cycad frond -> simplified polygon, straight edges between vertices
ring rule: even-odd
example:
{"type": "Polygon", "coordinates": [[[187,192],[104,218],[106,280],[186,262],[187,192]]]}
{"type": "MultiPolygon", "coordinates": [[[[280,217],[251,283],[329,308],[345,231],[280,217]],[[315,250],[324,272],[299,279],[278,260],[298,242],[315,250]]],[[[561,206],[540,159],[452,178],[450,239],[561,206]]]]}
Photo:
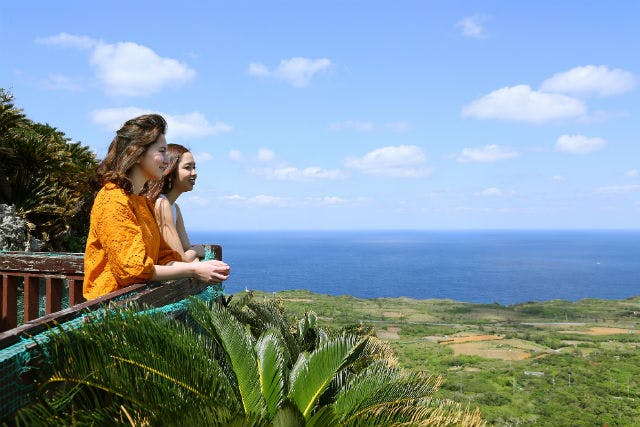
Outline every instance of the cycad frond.
{"type": "Polygon", "coordinates": [[[296,363],[290,375],[290,387],[289,396],[296,404],[306,419],[308,419],[318,399],[331,382],[336,373],[343,369],[348,363],[352,355],[358,352],[364,345],[365,341],[352,336],[342,336],[330,340],[296,363]]]}
{"type": "Polygon", "coordinates": [[[261,391],[266,403],[267,411],[272,418],[280,406],[285,396],[285,368],[282,353],[282,348],[281,337],[278,329],[272,328],[264,333],[258,340],[256,344],[256,352],[260,377],[261,391]]]}
{"type": "Polygon", "coordinates": [[[233,368],[233,372],[237,381],[237,388],[245,413],[262,415],[266,409],[266,404],[261,392],[258,364],[254,350],[254,342],[253,338],[245,326],[241,324],[232,316],[228,310],[217,304],[213,304],[208,307],[205,303],[195,298],[191,298],[190,312],[195,321],[223,348],[227,359],[233,368]]]}
{"type": "Polygon", "coordinates": [[[458,402],[426,399],[421,401],[409,402],[399,402],[395,404],[381,405],[369,411],[361,413],[357,416],[341,422],[345,426],[361,427],[366,426],[378,427],[383,426],[406,427],[426,426],[449,427],[480,427],[486,425],[477,408],[473,410],[464,407],[458,402]]]}
{"type": "Polygon", "coordinates": [[[439,388],[444,380],[438,376],[426,376],[419,374],[405,374],[399,369],[386,366],[383,362],[378,362],[351,378],[347,385],[340,390],[335,399],[335,410],[342,420],[348,421],[360,417],[364,414],[377,411],[381,407],[395,407],[406,406],[410,407],[430,396],[439,388]]]}
{"type": "Polygon", "coordinates": [[[123,404],[135,411],[142,410],[168,420],[181,417],[184,411],[197,406],[215,406],[221,404],[230,408],[238,407],[227,379],[211,356],[211,343],[175,322],[159,316],[139,315],[119,311],[99,317],[87,317],[87,321],[81,328],[71,331],[58,331],[47,346],[52,372],[42,389],[49,394],[59,410],[82,400],[93,402],[94,407],[113,413],[123,404]],[[71,398],[64,391],[75,387],[81,387],[71,398]]]}

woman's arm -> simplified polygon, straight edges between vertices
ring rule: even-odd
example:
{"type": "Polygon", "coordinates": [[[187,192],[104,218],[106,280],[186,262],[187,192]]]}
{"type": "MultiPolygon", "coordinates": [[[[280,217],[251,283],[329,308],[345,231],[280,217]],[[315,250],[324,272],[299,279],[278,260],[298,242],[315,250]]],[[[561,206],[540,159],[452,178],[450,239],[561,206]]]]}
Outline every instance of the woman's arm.
{"type": "Polygon", "coordinates": [[[153,273],[152,280],[169,280],[189,277],[210,283],[221,282],[227,279],[230,271],[229,265],[221,261],[213,260],[212,261],[194,262],[174,262],[167,265],[156,265],[153,273]]]}
{"type": "Polygon", "coordinates": [[[191,245],[186,230],[180,208],[176,203],[176,230],[182,245],[185,255],[185,260],[190,261],[196,258],[204,258],[204,248],[200,245],[191,245]]]}
{"type": "Polygon", "coordinates": [[[175,251],[179,253],[183,260],[183,261],[188,262],[195,260],[196,256],[195,251],[187,251],[183,244],[177,228],[174,221],[170,203],[164,197],[159,197],[155,203],[155,216],[162,236],[165,242],[175,251]]]}

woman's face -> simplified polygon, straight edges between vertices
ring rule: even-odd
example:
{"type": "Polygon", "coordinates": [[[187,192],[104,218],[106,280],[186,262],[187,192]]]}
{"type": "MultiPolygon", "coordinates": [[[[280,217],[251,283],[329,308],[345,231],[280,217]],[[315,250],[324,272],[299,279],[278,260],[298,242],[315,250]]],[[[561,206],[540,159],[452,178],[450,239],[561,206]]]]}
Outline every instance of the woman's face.
{"type": "Polygon", "coordinates": [[[147,150],[142,157],[139,164],[142,171],[148,179],[161,179],[164,171],[168,165],[166,157],[167,144],[164,135],[160,135],[155,143],[149,146],[147,150]]]}
{"type": "Polygon", "coordinates": [[[175,182],[173,183],[173,187],[182,192],[191,191],[194,187],[197,176],[195,160],[191,152],[184,152],[179,160],[175,175],[175,182]]]}

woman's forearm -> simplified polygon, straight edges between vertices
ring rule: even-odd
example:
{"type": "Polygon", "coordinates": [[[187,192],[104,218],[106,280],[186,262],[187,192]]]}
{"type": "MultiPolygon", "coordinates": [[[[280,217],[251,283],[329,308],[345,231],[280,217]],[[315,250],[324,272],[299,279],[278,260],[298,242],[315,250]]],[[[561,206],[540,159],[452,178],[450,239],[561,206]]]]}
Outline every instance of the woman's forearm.
{"type": "Polygon", "coordinates": [[[169,265],[155,265],[154,274],[153,272],[152,280],[158,281],[159,280],[170,280],[184,278],[193,278],[195,275],[195,271],[191,263],[183,262],[174,262],[169,265]]]}

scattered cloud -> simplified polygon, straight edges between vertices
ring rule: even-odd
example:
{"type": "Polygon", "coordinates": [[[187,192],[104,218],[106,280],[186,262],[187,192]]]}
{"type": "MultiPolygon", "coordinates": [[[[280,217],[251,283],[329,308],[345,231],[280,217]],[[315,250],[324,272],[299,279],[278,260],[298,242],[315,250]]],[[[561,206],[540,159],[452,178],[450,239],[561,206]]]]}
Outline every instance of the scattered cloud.
{"type": "Polygon", "coordinates": [[[146,96],[155,93],[168,86],[185,83],[195,77],[195,72],[184,63],[172,58],[162,57],[150,48],[133,42],[120,42],[112,44],[85,36],[81,36],[63,33],[53,36],[35,40],[42,44],[74,48],[84,50],[91,50],[90,63],[97,79],[101,84],[107,94],[117,96],[146,96]]]}
{"type": "Polygon", "coordinates": [[[433,169],[422,166],[426,161],[426,156],[421,148],[413,145],[401,145],[399,146],[389,146],[377,149],[370,152],[359,158],[348,158],[345,162],[345,166],[359,170],[367,175],[383,176],[395,178],[420,178],[429,176],[433,169]]]}
{"type": "Polygon", "coordinates": [[[332,66],[332,61],[326,58],[314,59],[300,57],[281,60],[278,66],[272,70],[262,63],[251,63],[248,68],[248,74],[253,76],[262,77],[271,77],[288,82],[295,87],[304,87],[308,85],[310,81],[316,74],[326,71],[332,66]]]}
{"type": "Polygon", "coordinates": [[[402,133],[407,132],[410,128],[409,124],[403,121],[391,122],[386,123],[381,126],[376,125],[374,122],[368,121],[357,121],[347,120],[342,122],[334,122],[329,125],[329,130],[334,131],[349,130],[353,130],[361,132],[371,132],[376,130],[379,128],[383,128],[395,133],[402,133]]]}
{"type": "Polygon", "coordinates": [[[207,152],[196,152],[198,153],[193,153],[195,161],[199,164],[201,163],[205,163],[212,160],[214,158],[213,155],[207,152]]]}
{"type": "Polygon", "coordinates": [[[94,123],[100,124],[110,131],[114,131],[120,128],[125,121],[132,118],[143,114],[156,113],[162,115],[167,121],[168,125],[167,136],[170,138],[182,139],[183,138],[195,138],[231,132],[234,129],[229,125],[222,122],[216,122],[211,124],[203,114],[197,111],[181,115],[172,115],[161,112],[135,107],[124,107],[120,108],[111,108],[95,110],[91,113],[91,118],[94,123]]]}
{"type": "Polygon", "coordinates": [[[385,127],[391,131],[397,133],[402,133],[406,132],[410,130],[410,127],[408,123],[403,121],[400,121],[396,122],[390,122],[385,124],[385,127]]]}
{"type": "Polygon", "coordinates": [[[495,187],[490,187],[474,194],[478,196],[489,197],[496,197],[503,196],[504,192],[500,189],[495,187]]]}
{"type": "Polygon", "coordinates": [[[245,196],[234,194],[220,197],[219,201],[223,203],[257,207],[276,207],[280,208],[303,207],[313,206],[314,207],[330,207],[344,205],[350,202],[346,199],[336,196],[307,197],[299,199],[260,194],[255,196],[245,196]]]}
{"type": "Polygon", "coordinates": [[[581,101],[562,94],[548,93],[533,90],[527,85],[519,85],[511,87],[505,87],[494,91],[472,102],[464,107],[462,111],[462,116],[480,119],[494,119],[534,123],[538,124],[553,121],[580,117],[586,114],[586,107],[581,101]]]}
{"type": "Polygon", "coordinates": [[[518,152],[510,148],[501,146],[495,144],[491,144],[480,148],[464,148],[461,153],[457,158],[457,161],[462,163],[479,162],[493,162],[515,158],[519,156],[518,152]]]}
{"type": "Polygon", "coordinates": [[[586,65],[574,68],[568,71],[555,74],[541,84],[541,90],[549,92],[565,93],[579,95],[589,95],[608,96],[620,94],[633,90],[636,86],[637,80],[633,73],[620,69],[610,69],[605,66],[586,65]]]}
{"type": "Polygon", "coordinates": [[[270,162],[274,160],[275,159],[275,155],[274,151],[266,148],[260,148],[258,151],[256,158],[259,162],[270,162]]]}
{"type": "Polygon", "coordinates": [[[551,179],[557,182],[565,182],[566,180],[566,178],[564,176],[560,175],[554,175],[551,179]]]}
{"type": "Polygon", "coordinates": [[[347,120],[347,121],[331,123],[328,128],[333,131],[348,130],[354,130],[362,132],[372,132],[375,128],[375,124],[372,122],[362,122],[347,120]]]}
{"type": "Polygon", "coordinates": [[[89,49],[95,47],[100,41],[87,36],[74,35],[64,32],[63,32],[56,35],[42,38],[37,38],[36,42],[40,44],[55,46],[67,47],[79,49],[89,49]]]}
{"type": "Polygon", "coordinates": [[[340,179],[344,178],[344,173],[336,169],[325,169],[313,166],[301,169],[296,167],[288,166],[281,166],[283,167],[271,168],[253,168],[249,170],[252,174],[264,177],[269,180],[286,181],[304,181],[319,180],[323,179],[332,180],[340,179]]]}
{"type": "Polygon", "coordinates": [[[581,135],[561,135],[557,140],[555,146],[555,150],[571,154],[587,154],[601,149],[606,146],[606,142],[604,139],[596,137],[588,137],[581,135]]]}
{"type": "Polygon", "coordinates": [[[237,162],[242,162],[245,160],[242,152],[238,150],[230,150],[228,154],[228,156],[229,160],[237,162]]]}
{"type": "Polygon", "coordinates": [[[463,36],[474,38],[486,38],[487,34],[486,35],[485,22],[490,18],[486,15],[476,15],[466,17],[458,21],[455,26],[460,29],[463,36]]]}
{"type": "Polygon", "coordinates": [[[638,169],[633,169],[628,171],[627,170],[626,174],[628,177],[632,177],[635,178],[639,176],[640,176],[640,171],[636,170],[638,169]]]}
{"type": "Polygon", "coordinates": [[[607,186],[596,189],[596,193],[603,194],[622,194],[636,192],[640,191],[640,185],[635,184],[633,185],[607,186]]]}
{"type": "Polygon", "coordinates": [[[61,74],[52,73],[43,82],[43,86],[48,89],[53,90],[59,90],[75,92],[81,91],[85,88],[78,80],[61,74]]]}

